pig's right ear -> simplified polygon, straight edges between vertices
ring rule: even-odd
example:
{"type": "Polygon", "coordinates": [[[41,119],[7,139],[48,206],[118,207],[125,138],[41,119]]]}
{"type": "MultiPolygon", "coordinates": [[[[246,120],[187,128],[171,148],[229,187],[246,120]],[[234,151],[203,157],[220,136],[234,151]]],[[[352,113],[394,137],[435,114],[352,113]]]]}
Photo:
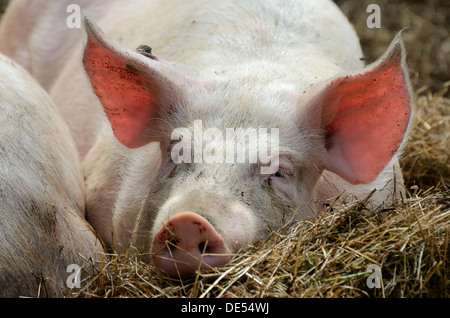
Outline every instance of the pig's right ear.
{"type": "Polygon", "coordinates": [[[359,72],[336,78],[329,83],[320,92],[315,94],[310,104],[316,119],[320,121],[319,128],[325,131],[326,135],[325,151],[323,160],[324,168],[337,174],[352,184],[370,183],[375,180],[390,161],[401,145],[408,127],[412,111],[413,101],[405,60],[403,44],[398,34],[384,55],[378,61],[359,72]]]}
{"type": "Polygon", "coordinates": [[[113,130],[115,137],[124,145],[129,148],[135,148],[143,146],[151,142],[159,140],[156,132],[160,130],[163,114],[170,112],[170,109],[181,96],[187,87],[192,86],[194,81],[168,63],[147,57],[136,52],[122,48],[106,39],[101,31],[88,18],[84,18],[87,40],[83,60],[84,67],[90,79],[91,84],[102,105],[113,130]]]}

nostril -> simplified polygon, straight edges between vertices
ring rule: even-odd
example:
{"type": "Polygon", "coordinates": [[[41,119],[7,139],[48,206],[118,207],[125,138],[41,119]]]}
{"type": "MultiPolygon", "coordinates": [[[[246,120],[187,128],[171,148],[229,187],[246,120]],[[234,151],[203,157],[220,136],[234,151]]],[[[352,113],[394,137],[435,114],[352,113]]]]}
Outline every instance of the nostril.
{"type": "Polygon", "coordinates": [[[199,251],[201,254],[206,253],[207,253],[207,243],[203,242],[201,242],[198,246],[199,251]]]}
{"type": "Polygon", "coordinates": [[[210,246],[209,241],[204,241],[206,242],[201,242],[198,246],[199,252],[202,254],[211,254],[215,253],[215,249],[211,244],[210,246]]]}
{"type": "Polygon", "coordinates": [[[174,239],[170,240],[167,240],[165,243],[168,250],[171,255],[175,252],[177,248],[178,240],[174,239]]]}

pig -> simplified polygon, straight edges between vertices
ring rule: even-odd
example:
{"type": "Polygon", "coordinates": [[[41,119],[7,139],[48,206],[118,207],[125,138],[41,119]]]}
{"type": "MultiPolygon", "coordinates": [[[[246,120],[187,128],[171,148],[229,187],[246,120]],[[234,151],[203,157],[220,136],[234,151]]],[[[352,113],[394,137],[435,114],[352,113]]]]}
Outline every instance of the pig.
{"type": "Polygon", "coordinates": [[[28,73],[4,55],[0,55],[0,218],[0,297],[60,297],[67,296],[82,284],[81,280],[88,276],[84,273],[96,273],[97,263],[101,257],[103,249],[92,228],[84,218],[84,184],[77,152],[73,141],[68,129],[48,95],[28,73]]]}
{"type": "MultiPolygon", "coordinates": [[[[290,0],[206,1],[118,0],[106,3],[90,15],[89,8],[84,9],[83,30],[66,30],[63,14],[58,23],[42,21],[41,30],[51,30],[55,33],[85,32],[84,41],[74,44],[64,42],[71,37],[47,39],[53,49],[59,45],[64,53],[55,52],[58,62],[63,55],[65,66],[51,75],[52,84],[48,89],[67,122],[77,145],[86,182],[86,217],[107,245],[120,253],[135,252],[170,276],[183,277],[195,274],[199,270],[227,264],[235,253],[287,224],[313,217],[328,206],[367,198],[374,207],[389,204],[403,193],[403,182],[399,164],[399,157],[410,126],[413,102],[402,40],[399,33],[377,62],[366,66],[356,32],[333,1],[290,0]],[[243,151],[249,159],[243,162],[236,160],[238,151],[243,151]],[[256,160],[249,160],[256,153],[256,160]]],[[[64,12],[64,6],[77,1],[45,1],[46,5],[35,15],[44,17],[46,12],[64,12]]],[[[46,43],[31,43],[25,50],[40,52],[48,48],[46,43]]],[[[53,54],[36,63],[43,66],[50,61],[53,54]]],[[[16,5],[5,17],[12,16],[21,7],[16,5]]],[[[26,33],[20,43],[30,43],[26,33]]],[[[16,23],[8,18],[4,26],[16,23]]]]}

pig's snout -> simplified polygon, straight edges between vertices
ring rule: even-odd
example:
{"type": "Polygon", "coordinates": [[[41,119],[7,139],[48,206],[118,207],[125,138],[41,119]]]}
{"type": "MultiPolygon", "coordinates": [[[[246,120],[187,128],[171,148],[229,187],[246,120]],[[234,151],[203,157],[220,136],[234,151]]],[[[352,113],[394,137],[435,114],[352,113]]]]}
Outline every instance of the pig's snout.
{"type": "Polygon", "coordinates": [[[209,268],[225,264],[231,259],[230,252],[226,245],[222,236],[218,234],[212,225],[205,218],[195,213],[187,212],[176,215],[167,221],[155,234],[152,250],[154,261],[158,268],[165,272],[169,275],[174,277],[181,276],[189,276],[194,274],[198,269],[209,268]]]}

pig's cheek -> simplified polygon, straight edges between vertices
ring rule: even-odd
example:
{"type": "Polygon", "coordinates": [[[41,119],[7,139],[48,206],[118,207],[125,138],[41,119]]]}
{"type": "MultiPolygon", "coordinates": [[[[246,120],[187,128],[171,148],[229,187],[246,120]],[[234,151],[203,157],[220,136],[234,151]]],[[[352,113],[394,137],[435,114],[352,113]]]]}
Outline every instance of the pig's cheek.
{"type": "Polygon", "coordinates": [[[253,211],[249,209],[245,206],[239,203],[233,203],[230,207],[232,217],[226,220],[220,219],[215,219],[218,225],[228,247],[233,252],[247,248],[255,239],[257,235],[257,231],[261,224],[258,224],[258,220],[253,211]]]}
{"type": "Polygon", "coordinates": [[[281,178],[274,178],[270,177],[269,183],[274,192],[278,195],[286,198],[287,199],[292,200],[294,197],[294,187],[291,181],[281,178]]]}

